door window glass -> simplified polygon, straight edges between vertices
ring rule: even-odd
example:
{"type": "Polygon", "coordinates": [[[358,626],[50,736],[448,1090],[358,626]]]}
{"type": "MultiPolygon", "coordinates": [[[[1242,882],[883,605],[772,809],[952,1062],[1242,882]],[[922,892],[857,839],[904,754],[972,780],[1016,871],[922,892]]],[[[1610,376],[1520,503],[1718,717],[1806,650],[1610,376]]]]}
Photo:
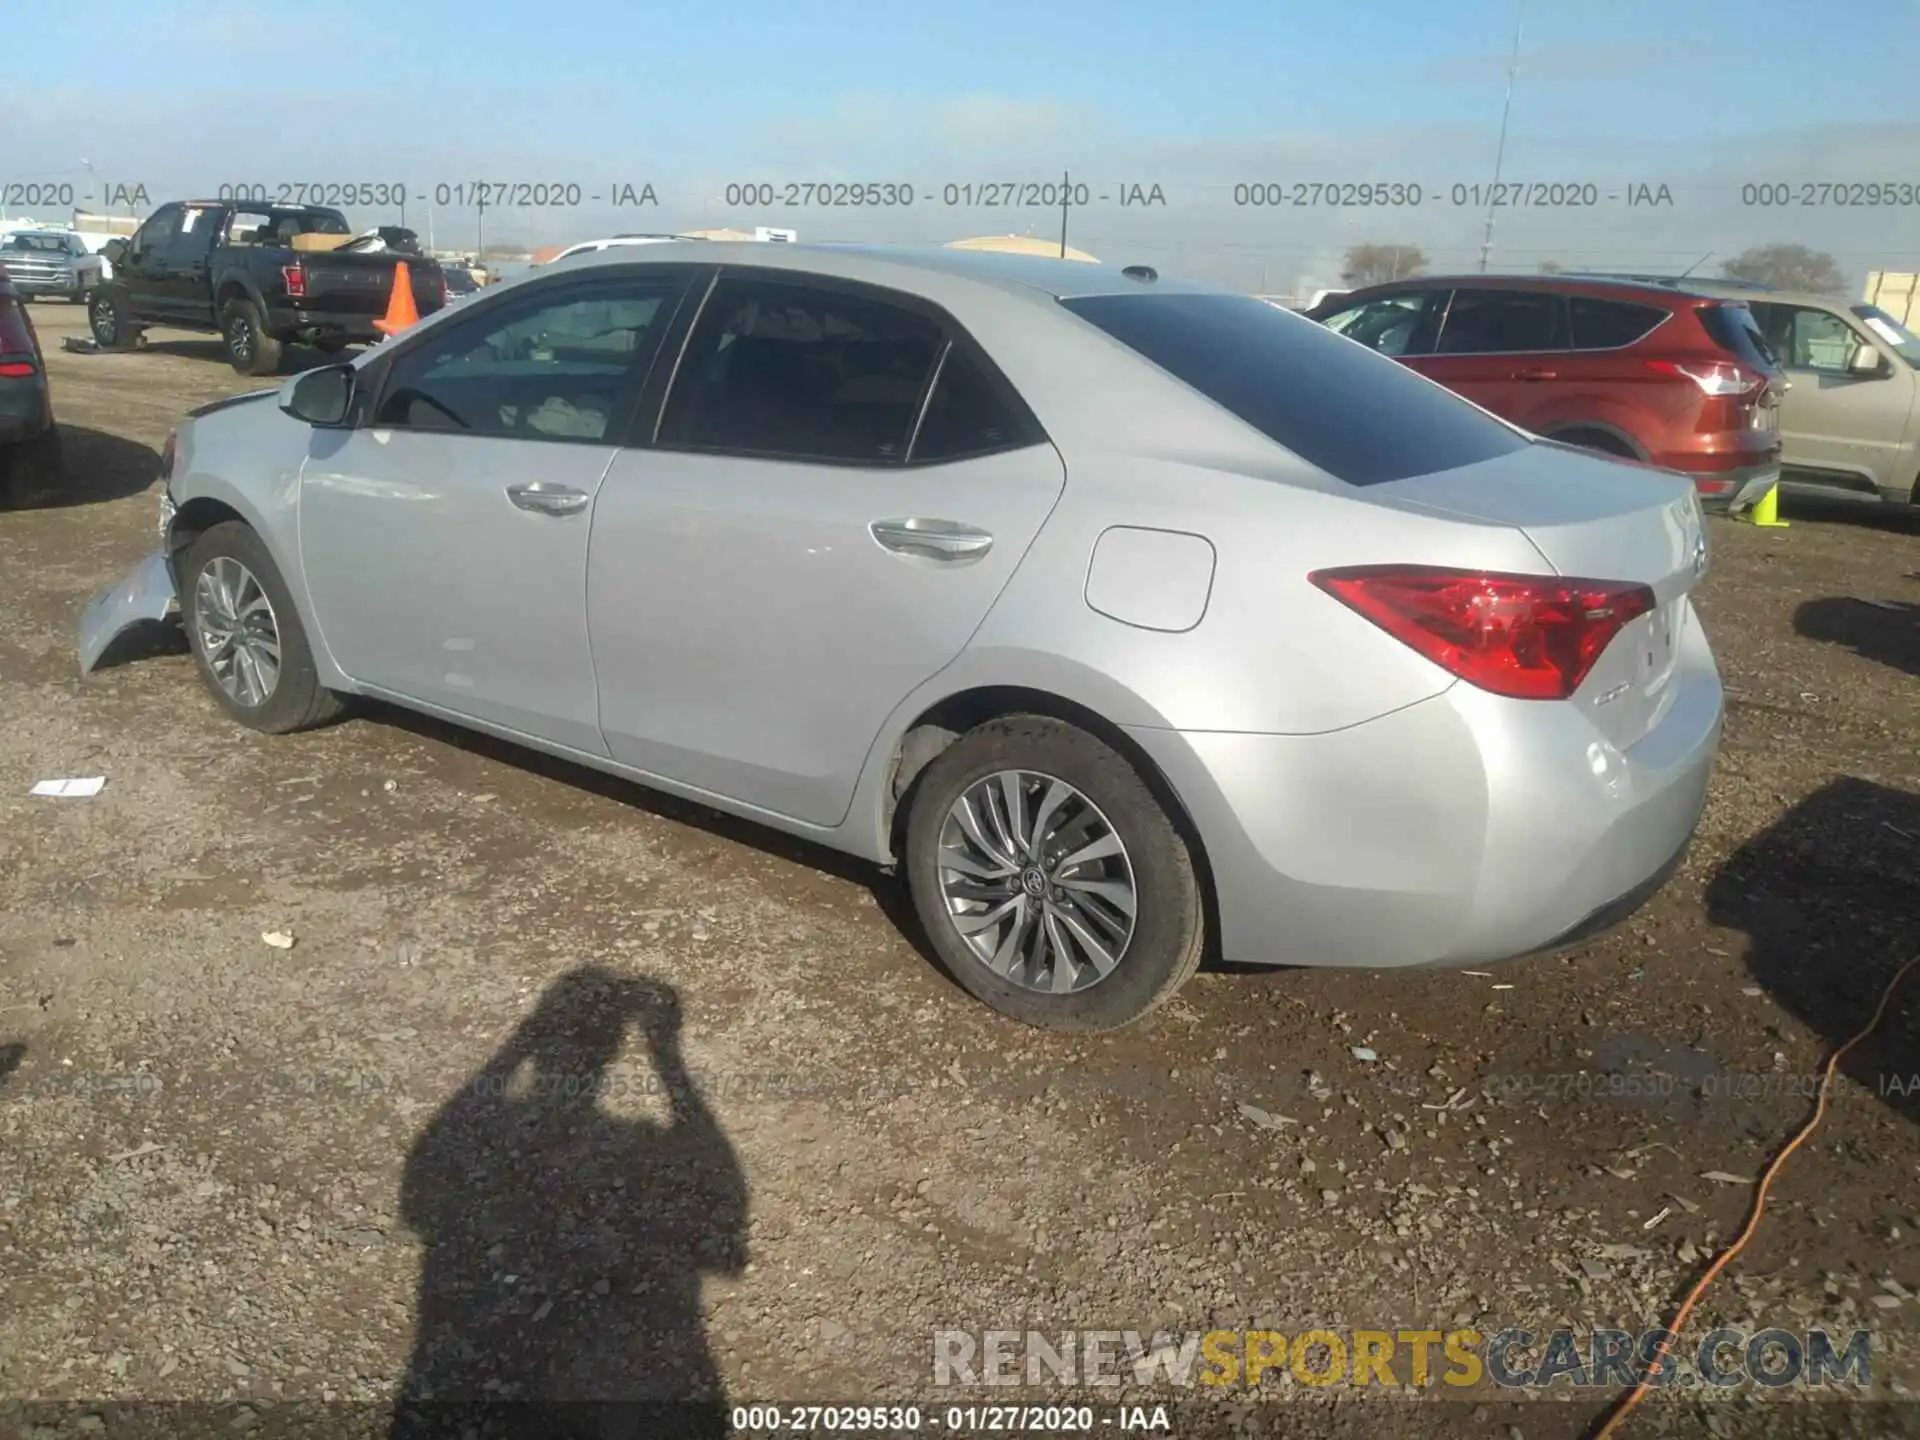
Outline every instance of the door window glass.
{"type": "Polygon", "coordinates": [[[1861,340],[1849,324],[1838,316],[1824,310],[1783,306],[1778,308],[1786,312],[1776,333],[1781,337],[1776,349],[1784,365],[1839,375],[1847,373],[1850,359],[1861,340]]]}
{"type": "Polygon", "coordinates": [[[1464,288],[1456,291],[1439,337],[1438,353],[1445,355],[1486,354],[1563,350],[1567,347],[1562,296],[1548,291],[1510,291],[1464,288]]]}
{"type": "Polygon", "coordinates": [[[670,447],[838,463],[880,465],[901,464],[944,338],[940,325],[927,317],[862,294],[783,281],[723,277],[714,288],[685,351],[663,413],[658,442],[670,447]]]}
{"type": "Polygon", "coordinates": [[[947,350],[912,448],[911,460],[917,464],[957,460],[1023,447],[1044,439],[1034,418],[1006,392],[1004,381],[995,384],[966,348],[956,344],[947,350]]]}
{"type": "Polygon", "coordinates": [[[1658,307],[1582,296],[1569,297],[1572,349],[1584,351],[1618,349],[1634,344],[1647,335],[1668,316],[1668,312],[1658,307]]]}
{"type": "Polygon", "coordinates": [[[1436,297],[1432,292],[1406,292],[1374,299],[1329,316],[1323,323],[1329,328],[1382,354],[1394,357],[1427,353],[1431,345],[1432,318],[1436,297]]]}
{"type": "Polygon", "coordinates": [[[675,276],[654,276],[548,292],[460,323],[439,327],[394,363],[384,388],[375,424],[496,437],[609,443],[624,406],[637,390],[682,281],[675,276]]]}

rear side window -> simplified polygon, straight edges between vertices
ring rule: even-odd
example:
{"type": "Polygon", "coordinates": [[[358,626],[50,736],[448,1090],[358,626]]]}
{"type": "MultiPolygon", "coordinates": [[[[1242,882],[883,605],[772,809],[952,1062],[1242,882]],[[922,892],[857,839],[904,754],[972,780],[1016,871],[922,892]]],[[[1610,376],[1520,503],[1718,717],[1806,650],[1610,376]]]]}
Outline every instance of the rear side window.
{"type": "Polygon", "coordinates": [[[910,460],[916,464],[943,462],[981,456],[1035,444],[1044,438],[1036,421],[998,375],[990,377],[965,347],[955,344],[948,347],[911,449],[910,460]]]}
{"type": "Polygon", "coordinates": [[[1065,300],[1060,303],[1290,451],[1336,478],[1355,486],[1386,483],[1474,464],[1516,452],[1530,443],[1511,428],[1400,365],[1309,321],[1285,313],[1249,295],[1104,295],[1065,300]]]}
{"type": "Polygon", "coordinates": [[[1777,368],[1778,363],[1751,311],[1743,304],[1711,304],[1701,306],[1697,312],[1701,324],[1715,344],[1741,362],[1756,369],[1767,370],[1777,368]]]}
{"type": "Polygon", "coordinates": [[[1440,333],[1436,351],[1440,355],[1491,354],[1565,350],[1567,346],[1564,298],[1559,294],[1542,291],[1507,291],[1480,289],[1460,289],[1455,292],[1440,333]]]}
{"type": "Polygon", "coordinates": [[[1585,351],[1617,349],[1632,345],[1646,336],[1667,317],[1669,312],[1658,307],[1575,295],[1569,299],[1572,349],[1585,351]]]}
{"type": "Polygon", "coordinates": [[[723,277],[714,287],[688,342],[663,412],[658,441],[664,447],[844,464],[901,465],[945,339],[940,326],[924,316],[863,295],[782,281],[723,277]]]}

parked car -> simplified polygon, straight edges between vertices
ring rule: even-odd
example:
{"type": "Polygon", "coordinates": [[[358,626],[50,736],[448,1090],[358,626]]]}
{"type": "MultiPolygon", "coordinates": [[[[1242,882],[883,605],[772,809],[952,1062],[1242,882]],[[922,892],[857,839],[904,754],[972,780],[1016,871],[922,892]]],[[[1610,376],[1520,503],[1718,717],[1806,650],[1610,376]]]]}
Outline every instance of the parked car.
{"type": "Polygon", "coordinates": [[[462,266],[448,266],[442,265],[442,272],[447,293],[447,300],[450,304],[478,293],[481,287],[471,271],[462,266]]]}
{"type": "Polygon", "coordinates": [[[1538,436],[1690,475],[1703,501],[1722,507],[1755,498],[1780,479],[1779,387],[1783,377],[1742,298],[1658,281],[1589,277],[1426,276],[1353,291],[1308,312],[1329,328],[1393,358],[1538,436]]]}
{"type": "Polygon", "coordinates": [[[1785,491],[1881,500],[1899,504],[1920,503],[1920,337],[1880,307],[1817,294],[1728,287],[1709,282],[1698,287],[1702,292],[1737,294],[1746,301],[1788,382],[1780,404],[1782,484],[1785,491]]]}
{"type": "Polygon", "coordinates": [[[63,476],[60,442],[52,411],[50,390],[39,340],[30,315],[8,266],[0,263],[0,501],[33,503],[57,491],[63,476]]]}
{"type": "Polygon", "coordinates": [[[372,241],[357,249],[344,215],[332,208],[189,200],[161,205],[129,241],[109,242],[105,252],[115,277],[95,290],[88,310],[93,337],[102,350],[134,349],[145,327],[158,326],[220,333],[233,369],[247,375],[269,375],[279,368],[284,346],[298,341],[335,354],[351,343],[381,340],[376,324],[387,312],[399,261],[408,263],[416,309],[425,316],[446,303],[440,267],[432,259],[372,241]]]}
{"type": "Polygon", "coordinates": [[[101,257],[90,252],[81,236],[69,230],[45,228],[16,230],[0,239],[0,264],[6,265],[18,295],[27,299],[51,297],[82,304],[102,281],[104,265],[101,257]]]}
{"type": "Polygon", "coordinates": [[[1375,967],[1470,964],[1574,943],[1638,907],[1677,865],[1700,814],[1721,725],[1721,680],[1689,597],[1708,556],[1698,498],[1683,478],[1544,443],[1297,314],[1152,271],[1002,254],[747,244],[625,249],[495,288],[355,360],[193,413],[171,437],[162,547],[87,607],[78,638],[83,672],[121,628],[179,607],[209,693],[239,723],[274,734],[324,723],[360,694],[450,719],[903,870],[931,944],[964,987],[996,1009],[1034,1025],[1096,1031],[1138,1019],[1193,973],[1214,915],[1225,960],[1375,967]]]}

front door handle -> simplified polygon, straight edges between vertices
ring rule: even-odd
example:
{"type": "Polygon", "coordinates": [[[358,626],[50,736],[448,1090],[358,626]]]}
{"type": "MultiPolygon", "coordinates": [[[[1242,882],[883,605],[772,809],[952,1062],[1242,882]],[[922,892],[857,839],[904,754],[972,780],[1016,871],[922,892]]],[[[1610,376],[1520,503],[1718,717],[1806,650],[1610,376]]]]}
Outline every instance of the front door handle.
{"type": "Polygon", "coordinates": [[[1537,368],[1520,370],[1514,378],[1524,381],[1551,381],[1557,379],[1557,372],[1551,369],[1537,368]]]}
{"type": "Polygon", "coordinates": [[[896,553],[947,562],[970,561],[984,556],[993,545],[993,536],[974,527],[947,520],[913,517],[874,521],[869,525],[870,533],[881,546],[896,553]]]}
{"type": "Polygon", "coordinates": [[[546,482],[530,482],[507,487],[506,494],[515,507],[531,512],[555,516],[566,516],[578,513],[588,505],[591,497],[587,492],[546,482]]]}

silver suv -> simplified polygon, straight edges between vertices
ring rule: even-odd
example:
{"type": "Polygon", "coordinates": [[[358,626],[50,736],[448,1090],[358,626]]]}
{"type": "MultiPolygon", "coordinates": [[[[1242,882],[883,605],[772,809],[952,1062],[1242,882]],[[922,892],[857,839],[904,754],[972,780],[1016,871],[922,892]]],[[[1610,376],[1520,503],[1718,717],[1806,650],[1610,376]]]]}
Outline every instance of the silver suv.
{"type": "Polygon", "coordinates": [[[1878,306],[1829,296],[1738,287],[1791,384],[1781,401],[1782,483],[1787,492],[1850,495],[1902,504],[1920,502],[1920,337],[1878,306]]]}

